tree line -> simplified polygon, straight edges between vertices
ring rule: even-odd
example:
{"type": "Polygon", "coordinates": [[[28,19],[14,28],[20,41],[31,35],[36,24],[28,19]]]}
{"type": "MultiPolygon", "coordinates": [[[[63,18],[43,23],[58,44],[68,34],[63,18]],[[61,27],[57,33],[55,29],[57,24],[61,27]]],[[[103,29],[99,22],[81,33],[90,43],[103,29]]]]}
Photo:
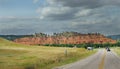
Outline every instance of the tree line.
{"type": "Polygon", "coordinates": [[[99,48],[112,47],[120,47],[120,40],[118,41],[117,42],[117,43],[113,44],[109,43],[99,44],[85,43],[83,44],[44,44],[44,46],[59,47],[71,47],[84,48],[91,47],[95,48],[99,48]]]}

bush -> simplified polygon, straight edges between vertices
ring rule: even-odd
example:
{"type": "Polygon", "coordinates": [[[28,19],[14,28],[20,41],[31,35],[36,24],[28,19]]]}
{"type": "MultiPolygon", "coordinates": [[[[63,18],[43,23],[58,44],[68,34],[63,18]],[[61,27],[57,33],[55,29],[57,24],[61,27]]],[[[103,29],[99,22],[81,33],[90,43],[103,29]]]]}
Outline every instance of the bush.
{"type": "Polygon", "coordinates": [[[115,43],[117,44],[104,43],[106,44],[94,44],[90,43],[82,44],[44,44],[44,46],[48,46],[57,47],[72,47],[83,48],[87,49],[87,47],[99,48],[100,46],[100,48],[109,47],[116,47],[116,46],[120,47],[120,42],[115,43]]]}

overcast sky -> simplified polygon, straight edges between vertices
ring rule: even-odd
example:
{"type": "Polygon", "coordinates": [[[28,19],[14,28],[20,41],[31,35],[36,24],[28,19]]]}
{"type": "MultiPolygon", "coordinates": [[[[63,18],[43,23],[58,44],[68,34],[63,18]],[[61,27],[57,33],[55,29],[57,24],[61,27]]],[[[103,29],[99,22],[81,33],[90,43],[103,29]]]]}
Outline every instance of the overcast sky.
{"type": "Polygon", "coordinates": [[[83,33],[91,33],[98,32],[107,35],[116,34],[120,34],[120,0],[0,0],[0,34],[32,34],[36,32],[52,33],[54,32],[73,31],[83,33]]]}

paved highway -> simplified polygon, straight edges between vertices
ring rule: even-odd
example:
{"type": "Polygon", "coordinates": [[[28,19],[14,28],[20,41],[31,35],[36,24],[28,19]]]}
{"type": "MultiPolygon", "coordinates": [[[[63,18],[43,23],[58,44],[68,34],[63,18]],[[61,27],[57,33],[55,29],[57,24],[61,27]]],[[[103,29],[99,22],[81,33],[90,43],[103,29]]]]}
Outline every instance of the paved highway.
{"type": "Polygon", "coordinates": [[[110,52],[105,51],[107,50],[102,49],[100,50],[95,54],[85,59],[78,61],[74,63],[59,67],[55,68],[56,69],[120,69],[120,58],[116,55],[117,54],[112,51],[110,52]]]}

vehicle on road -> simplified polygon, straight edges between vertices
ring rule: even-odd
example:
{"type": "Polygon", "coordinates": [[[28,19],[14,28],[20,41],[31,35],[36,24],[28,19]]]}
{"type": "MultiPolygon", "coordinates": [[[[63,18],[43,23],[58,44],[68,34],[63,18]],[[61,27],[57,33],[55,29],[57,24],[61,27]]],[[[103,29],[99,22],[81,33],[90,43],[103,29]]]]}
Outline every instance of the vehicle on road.
{"type": "Polygon", "coordinates": [[[93,47],[87,47],[87,50],[93,50],[93,47]]]}
{"type": "Polygon", "coordinates": [[[109,47],[106,47],[106,49],[109,53],[111,51],[109,47]]]}

